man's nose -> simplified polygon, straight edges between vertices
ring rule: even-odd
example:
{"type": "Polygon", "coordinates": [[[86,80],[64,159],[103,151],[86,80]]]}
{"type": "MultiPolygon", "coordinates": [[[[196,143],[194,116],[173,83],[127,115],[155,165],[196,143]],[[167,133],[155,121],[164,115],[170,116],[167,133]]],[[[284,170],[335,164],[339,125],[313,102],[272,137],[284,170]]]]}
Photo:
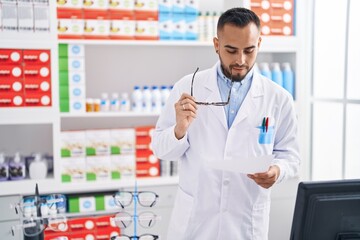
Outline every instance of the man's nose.
{"type": "Polygon", "coordinates": [[[236,55],[236,63],[240,65],[244,64],[245,62],[245,54],[241,53],[240,53],[236,55]]]}

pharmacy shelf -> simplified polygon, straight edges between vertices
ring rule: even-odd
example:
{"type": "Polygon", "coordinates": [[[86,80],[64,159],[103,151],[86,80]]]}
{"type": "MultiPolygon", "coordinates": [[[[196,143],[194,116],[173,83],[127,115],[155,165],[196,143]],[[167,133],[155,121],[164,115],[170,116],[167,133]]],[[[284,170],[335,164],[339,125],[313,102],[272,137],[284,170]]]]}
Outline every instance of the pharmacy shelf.
{"type": "MultiPolygon", "coordinates": [[[[122,188],[134,187],[135,183],[135,179],[126,179],[118,181],[99,181],[95,182],[73,183],[61,183],[55,179],[32,180],[26,179],[28,180],[24,180],[10,181],[0,182],[0,196],[13,195],[34,195],[35,185],[38,184],[40,194],[45,194],[60,193],[64,194],[79,193],[93,192],[116,191],[122,188]]],[[[144,187],[155,186],[174,185],[178,185],[178,177],[150,177],[146,178],[140,178],[136,180],[137,184],[139,188],[144,187]]]]}
{"type": "Polygon", "coordinates": [[[89,112],[87,113],[62,113],[59,115],[63,118],[82,118],[97,117],[101,118],[112,117],[157,117],[160,115],[158,113],[154,113],[134,112],[89,112]]]}
{"type": "Polygon", "coordinates": [[[51,107],[14,107],[12,108],[0,108],[0,125],[17,124],[45,124],[52,123],[58,119],[58,113],[51,107]]]}
{"type": "Polygon", "coordinates": [[[56,38],[52,35],[54,34],[37,32],[38,33],[30,32],[26,32],[22,33],[16,32],[0,32],[0,48],[12,49],[16,48],[17,49],[49,49],[53,47],[56,42],[56,38]],[[24,41],[26,41],[26,44],[24,44],[24,41]]]}
{"type": "Polygon", "coordinates": [[[206,47],[213,46],[212,42],[204,42],[185,40],[181,41],[165,40],[164,41],[160,40],[91,40],[81,39],[73,40],[61,39],[57,41],[59,42],[57,43],[69,44],[73,44],[94,45],[111,45],[132,46],[187,46],[206,47]]]}
{"type": "MultiPolygon", "coordinates": [[[[202,47],[213,47],[213,42],[188,41],[157,41],[153,40],[149,41],[139,40],[86,40],[82,39],[76,40],[68,40],[62,39],[57,41],[60,43],[69,44],[97,45],[109,45],[132,46],[170,46],[168,47],[177,46],[202,47]]],[[[262,39],[262,44],[260,50],[262,52],[268,52],[272,53],[277,52],[296,52],[298,49],[298,41],[296,36],[291,36],[287,37],[281,36],[263,36],[262,39]]]]}

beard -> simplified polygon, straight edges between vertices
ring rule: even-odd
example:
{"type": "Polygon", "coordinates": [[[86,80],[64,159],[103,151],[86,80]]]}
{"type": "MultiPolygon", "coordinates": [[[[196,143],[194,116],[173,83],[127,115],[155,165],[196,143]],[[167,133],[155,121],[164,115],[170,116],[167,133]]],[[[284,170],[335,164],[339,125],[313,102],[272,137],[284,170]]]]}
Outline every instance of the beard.
{"type": "Polygon", "coordinates": [[[219,55],[221,66],[223,72],[225,76],[235,82],[241,82],[246,76],[249,73],[253,66],[250,67],[245,64],[241,65],[236,64],[231,64],[228,66],[224,65],[224,64],[220,55],[219,55]],[[234,67],[243,68],[247,69],[246,73],[241,75],[240,73],[236,74],[232,74],[232,71],[231,71],[234,67]]]}

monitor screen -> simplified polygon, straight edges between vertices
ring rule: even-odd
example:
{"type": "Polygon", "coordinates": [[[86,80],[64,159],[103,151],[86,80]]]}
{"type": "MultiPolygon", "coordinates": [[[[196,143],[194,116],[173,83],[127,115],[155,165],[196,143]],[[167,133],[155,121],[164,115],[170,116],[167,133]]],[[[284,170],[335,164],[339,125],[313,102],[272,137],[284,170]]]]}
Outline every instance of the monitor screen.
{"type": "Polygon", "coordinates": [[[294,212],[290,240],[354,240],[360,239],[360,179],[355,180],[340,180],[330,181],[308,182],[299,182],[294,212]]]}

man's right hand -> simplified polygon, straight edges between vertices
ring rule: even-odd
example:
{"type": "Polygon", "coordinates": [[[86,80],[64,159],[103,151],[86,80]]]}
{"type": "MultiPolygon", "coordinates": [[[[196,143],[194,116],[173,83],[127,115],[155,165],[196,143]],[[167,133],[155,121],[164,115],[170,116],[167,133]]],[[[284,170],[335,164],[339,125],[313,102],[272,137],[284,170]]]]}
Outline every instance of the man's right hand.
{"type": "Polygon", "coordinates": [[[189,94],[183,93],[178,101],[174,104],[176,115],[176,123],[175,130],[174,128],[176,138],[179,139],[183,138],[185,135],[187,130],[191,123],[196,117],[197,106],[195,102],[195,99],[191,96],[189,94]]]}

